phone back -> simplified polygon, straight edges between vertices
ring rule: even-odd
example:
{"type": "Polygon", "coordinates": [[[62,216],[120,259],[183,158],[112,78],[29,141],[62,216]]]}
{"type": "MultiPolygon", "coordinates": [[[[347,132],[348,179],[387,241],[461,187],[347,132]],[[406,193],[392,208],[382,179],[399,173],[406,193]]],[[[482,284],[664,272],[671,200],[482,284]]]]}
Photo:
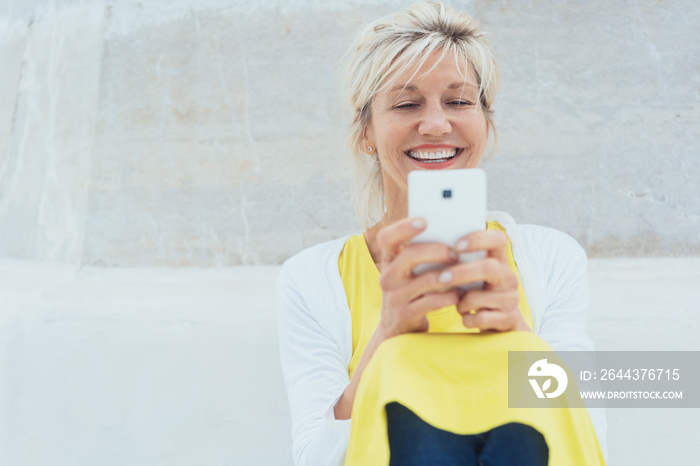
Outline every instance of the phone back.
{"type": "MultiPolygon", "coordinates": [[[[424,171],[411,171],[408,176],[408,185],[409,217],[423,217],[427,223],[426,230],[414,238],[412,242],[441,242],[453,248],[458,240],[469,233],[486,229],[486,173],[481,169],[461,169],[459,170],[424,171]]],[[[445,264],[435,263],[424,263],[414,267],[413,274],[418,275],[429,271],[443,268],[445,264]]],[[[463,263],[483,259],[485,255],[484,250],[459,254],[459,261],[463,263]]],[[[483,288],[484,283],[479,281],[458,286],[464,291],[483,288]]]]}
{"type": "Polygon", "coordinates": [[[409,217],[423,217],[427,223],[427,229],[416,237],[414,242],[442,242],[452,247],[462,237],[470,233],[486,229],[486,173],[481,169],[471,169],[424,171],[411,171],[408,176],[408,191],[409,217]]]}

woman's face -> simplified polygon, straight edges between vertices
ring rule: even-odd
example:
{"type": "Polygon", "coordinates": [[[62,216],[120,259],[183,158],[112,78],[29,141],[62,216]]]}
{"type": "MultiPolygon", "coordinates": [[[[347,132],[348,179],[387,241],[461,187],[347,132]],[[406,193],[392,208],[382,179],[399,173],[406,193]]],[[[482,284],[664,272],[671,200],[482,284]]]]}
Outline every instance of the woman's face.
{"type": "Polygon", "coordinates": [[[375,149],[380,160],[387,208],[405,206],[407,194],[407,174],[413,170],[428,170],[474,168],[478,165],[488,141],[488,124],[478,103],[478,89],[473,71],[469,68],[466,81],[458,68],[452,55],[447,55],[437,64],[441,52],[436,52],[429,57],[417,72],[413,69],[397,77],[394,85],[378,94],[372,99],[371,122],[365,134],[366,145],[375,149]]]}

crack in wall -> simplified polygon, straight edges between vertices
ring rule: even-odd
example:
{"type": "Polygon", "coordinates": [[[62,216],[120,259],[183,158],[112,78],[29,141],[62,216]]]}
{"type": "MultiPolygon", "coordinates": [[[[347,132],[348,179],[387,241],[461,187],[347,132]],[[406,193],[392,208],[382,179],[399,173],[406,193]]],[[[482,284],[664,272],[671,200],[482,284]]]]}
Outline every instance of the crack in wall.
{"type": "MultiPolygon", "coordinates": [[[[56,209],[57,205],[70,208],[71,201],[62,189],[57,172],[60,168],[61,156],[58,152],[56,145],[56,117],[58,100],[61,93],[60,78],[60,67],[63,62],[63,56],[65,37],[61,20],[54,19],[50,24],[50,39],[46,79],[46,89],[48,105],[47,120],[47,129],[45,138],[46,172],[44,177],[47,182],[44,186],[37,210],[37,223],[38,233],[35,245],[36,251],[36,256],[52,261],[60,251],[66,238],[62,233],[70,229],[69,214],[61,209],[56,209]],[[58,233],[52,226],[56,219],[56,211],[63,216],[64,229],[58,233]]],[[[52,4],[51,14],[55,17],[56,13],[52,4]]]]}
{"type": "MultiPolygon", "coordinates": [[[[18,87],[15,96],[15,100],[13,108],[13,112],[6,151],[6,156],[0,168],[0,208],[10,197],[2,196],[4,185],[10,181],[7,180],[10,163],[12,156],[12,149],[14,136],[17,129],[17,121],[20,104],[20,100],[22,84],[26,78],[29,48],[31,35],[34,21],[30,19],[27,24],[26,31],[26,35],[27,39],[25,43],[23,56],[17,81],[18,87]]],[[[8,36],[9,34],[9,26],[8,28],[8,36]]]]}
{"type": "Polygon", "coordinates": [[[241,53],[241,61],[244,79],[244,110],[243,117],[245,134],[251,148],[251,153],[255,161],[255,174],[261,174],[261,168],[259,159],[256,148],[255,142],[252,136],[249,122],[250,118],[249,110],[250,104],[250,80],[246,49],[244,45],[244,39],[241,34],[241,27],[237,27],[236,30],[241,53]]]}

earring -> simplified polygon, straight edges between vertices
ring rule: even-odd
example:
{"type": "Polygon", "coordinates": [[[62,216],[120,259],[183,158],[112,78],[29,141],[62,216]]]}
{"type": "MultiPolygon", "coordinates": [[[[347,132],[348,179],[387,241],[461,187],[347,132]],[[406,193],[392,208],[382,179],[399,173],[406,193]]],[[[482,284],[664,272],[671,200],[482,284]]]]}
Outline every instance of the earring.
{"type": "Polygon", "coordinates": [[[368,148],[368,152],[372,153],[371,152],[373,151],[373,149],[370,145],[368,148]]]}

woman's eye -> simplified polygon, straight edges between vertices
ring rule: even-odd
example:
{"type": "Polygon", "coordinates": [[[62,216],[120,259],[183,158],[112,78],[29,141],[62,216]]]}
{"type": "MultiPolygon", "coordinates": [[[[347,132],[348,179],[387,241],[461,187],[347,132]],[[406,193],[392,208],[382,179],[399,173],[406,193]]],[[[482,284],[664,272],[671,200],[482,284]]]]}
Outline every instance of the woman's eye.
{"type": "Polygon", "coordinates": [[[405,103],[401,103],[395,106],[395,108],[399,109],[403,109],[410,108],[417,106],[417,104],[410,102],[403,102],[405,103]]]}
{"type": "Polygon", "coordinates": [[[457,100],[455,101],[451,101],[450,104],[456,107],[460,107],[471,106],[474,104],[472,102],[464,100],[457,100]]]}

